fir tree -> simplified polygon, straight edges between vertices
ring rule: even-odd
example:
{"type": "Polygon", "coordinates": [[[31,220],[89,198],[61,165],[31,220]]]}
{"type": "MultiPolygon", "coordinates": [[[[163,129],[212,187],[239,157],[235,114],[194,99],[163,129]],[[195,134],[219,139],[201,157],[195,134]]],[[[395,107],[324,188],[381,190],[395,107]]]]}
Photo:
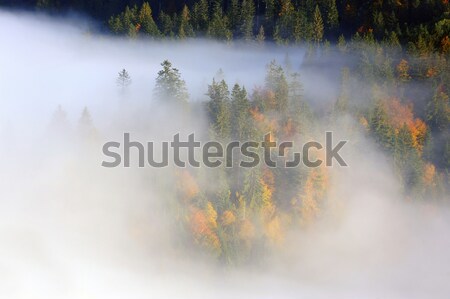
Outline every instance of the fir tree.
{"type": "Polygon", "coordinates": [[[178,69],[174,68],[171,63],[167,59],[160,65],[164,68],[158,72],[158,76],[156,80],[155,90],[154,91],[157,98],[166,100],[170,101],[181,102],[187,102],[189,96],[187,90],[185,81],[182,79],[178,69]]]}
{"type": "Polygon", "coordinates": [[[160,33],[155,22],[154,21],[152,14],[152,10],[149,3],[148,2],[144,2],[141,7],[139,14],[138,20],[141,27],[141,31],[150,36],[155,37],[159,37],[160,33]]]}
{"type": "Polygon", "coordinates": [[[322,42],[324,31],[324,26],[322,18],[319,7],[317,4],[314,12],[313,23],[313,39],[316,44],[318,44],[321,42],[322,42]]]}

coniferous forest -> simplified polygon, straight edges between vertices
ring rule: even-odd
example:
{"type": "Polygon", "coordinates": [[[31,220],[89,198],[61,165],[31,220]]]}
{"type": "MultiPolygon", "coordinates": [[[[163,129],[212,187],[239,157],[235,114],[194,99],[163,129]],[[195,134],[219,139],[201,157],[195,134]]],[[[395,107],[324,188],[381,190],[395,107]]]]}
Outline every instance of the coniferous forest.
{"type": "MultiPolygon", "coordinates": [[[[84,256],[92,251],[110,268],[120,269],[114,279],[106,275],[97,286],[67,283],[55,296],[81,294],[109,298],[101,287],[116,279],[134,286],[147,296],[201,298],[348,298],[353,296],[369,298],[449,298],[448,277],[449,257],[450,77],[450,6],[447,0],[408,1],[302,0],[230,0],[168,1],[0,0],[0,8],[17,18],[0,14],[6,41],[0,62],[0,98],[4,101],[0,137],[13,137],[10,146],[0,151],[6,164],[1,186],[3,216],[31,217],[37,228],[19,228],[24,244],[46,253],[45,258],[29,257],[41,266],[54,263],[41,280],[56,282],[58,273],[65,273],[69,282],[80,279],[73,260],[97,265],[96,255],[84,256]],[[238,164],[250,157],[242,152],[227,152],[220,167],[195,166],[155,168],[138,164],[139,146],[133,147],[130,166],[124,158],[115,169],[101,167],[106,142],[124,142],[124,132],[136,142],[155,141],[156,161],[165,155],[161,144],[179,133],[183,141],[193,132],[199,141],[225,145],[235,142],[261,141],[293,144],[269,154],[278,166],[261,163],[249,168],[238,164]],[[333,132],[333,143],[346,140],[341,154],[347,166],[331,165],[284,167],[304,142],[317,141],[325,146],[311,152],[312,160],[327,160],[326,132],[333,132]],[[138,277],[167,283],[156,292],[141,287],[138,277]],[[41,158],[31,162],[18,156],[40,146],[41,158]],[[74,23],[89,20],[81,30],[58,25],[65,17],[74,23]],[[21,83],[30,85],[25,112],[17,108],[25,93],[21,83]],[[165,292],[183,280],[192,285],[165,292]],[[25,50],[27,41],[38,49],[33,55],[25,50]],[[43,202],[40,217],[32,211],[43,202]],[[125,278],[122,269],[136,275],[125,278]],[[38,121],[35,112],[47,115],[38,121]],[[26,139],[35,140],[32,145],[24,143],[26,139]],[[46,123],[39,131],[37,123],[46,123]]],[[[10,273],[17,273],[4,293],[17,298],[40,298],[19,292],[23,274],[15,262],[0,259],[0,278],[3,261],[10,273]]],[[[107,273],[102,267],[83,271],[94,277],[107,273]]],[[[0,240],[4,233],[14,220],[0,221],[0,240]]],[[[109,285],[106,289],[119,290],[117,294],[129,294],[118,287],[109,285]]],[[[264,148],[258,147],[253,153],[264,157],[264,148]]],[[[126,152],[118,144],[116,157],[126,152]]],[[[32,255],[16,252],[15,259],[32,255]]],[[[35,284],[24,283],[32,293],[35,284]]],[[[4,244],[15,244],[9,236],[4,244]]]]}

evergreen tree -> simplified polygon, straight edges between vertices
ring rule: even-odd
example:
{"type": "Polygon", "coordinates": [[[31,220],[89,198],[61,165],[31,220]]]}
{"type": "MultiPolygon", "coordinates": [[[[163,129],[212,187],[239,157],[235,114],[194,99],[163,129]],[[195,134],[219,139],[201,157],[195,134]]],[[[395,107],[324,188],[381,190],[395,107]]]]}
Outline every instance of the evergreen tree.
{"type": "Polygon", "coordinates": [[[327,9],[326,7],[327,13],[327,17],[326,21],[328,30],[330,30],[330,31],[338,27],[339,23],[339,17],[337,8],[336,4],[336,0],[327,0],[327,9]]]}
{"type": "Polygon", "coordinates": [[[256,41],[261,44],[265,41],[265,36],[264,27],[261,25],[259,29],[258,33],[256,37],[256,41]]]}
{"type": "Polygon", "coordinates": [[[239,2],[239,0],[231,0],[230,6],[227,13],[230,24],[230,28],[236,33],[238,28],[241,23],[241,16],[244,14],[241,14],[241,6],[239,2]]]}
{"type": "Polygon", "coordinates": [[[154,91],[157,98],[165,100],[179,102],[184,103],[188,101],[189,96],[187,90],[185,81],[182,79],[178,69],[174,68],[171,63],[167,59],[160,65],[164,68],[158,72],[158,76],[156,80],[155,90],[154,91]]]}
{"type": "Polygon", "coordinates": [[[220,4],[216,3],[214,7],[212,17],[210,23],[209,21],[208,31],[207,33],[209,37],[212,37],[221,40],[228,40],[228,41],[232,39],[232,33],[230,29],[228,28],[229,24],[228,19],[223,13],[222,6],[221,8],[220,4]]]}
{"type": "Polygon", "coordinates": [[[318,44],[321,42],[322,42],[324,31],[324,26],[322,18],[319,7],[317,4],[314,12],[313,25],[313,29],[312,31],[313,35],[313,39],[316,44],[318,44]]]}
{"type": "Polygon", "coordinates": [[[240,34],[244,39],[245,40],[249,41],[253,39],[253,29],[254,19],[255,9],[254,5],[253,0],[243,0],[241,7],[240,27],[239,30],[240,34]]]}
{"type": "Polygon", "coordinates": [[[394,128],[390,125],[388,116],[386,112],[384,103],[378,100],[372,111],[369,123],[370,130],[373,132],[375,139],[380,146],[384,149],[390,151],[394,151],[395,137],[395,133],[394,128]]]}
{"type": "Polygon", "coordinates": [[[152,10],[149,3],[148,2],[144,2],[141,7],[139,14],[138,20],[141,27],[141,31],[150,36],[155,37],[159,37],[160,33],[155,22],[154,21],[152,14],[152,10]]]}
{"type": "Polygon", "coordinates": [[[206,0],[200,0],[194,4],[192,12],[193,26],[195,31],[200,32],[206,32],[208,28],[209,18],[209,8],[208,1],[206,0]]]}
{"type": "Polygon", "coordinates": [[[191,19],[189,8],[185,4],[181,13],[180,18],[178,29],[178,36],[180,39],[184,39],[189,37],[193,37],[194,33],[193,28],[190,21],[191,19]]]}
{"type": "Polygon", "coordinates": [[[288,105],[288,84],[282,67],[278,65],[274,60],[268,66],[265,80],[266,88],[270,90],[275,94],[276,104],[276,109],[283,113],[287,111],[288,105]]]}
{"type": "Polygon", "coordinates": [[[161,30],[162,35],[166,37],[174,37],[174,33],[175,25],[174,26],[175,16],[173,18],[169,15],[165,13],[165,12],[161,10],[161,11],[158,18],[161,30]]]}
{"type": "Polygon", "coordinates": [[[395,164],[398,170],[399,170],[405,186],[407,190],[411,190],[411,187],[421,187],[417,185],[420,183],[423,164],[418,152],[416,148],[414,148],[411,133],[409,129],[405,123],[399,130],[396,140],[394,152],[394,158],[395,164]]]}
{"type": "Polygon", "coordinates": [[[208,103],[208,110],[210,118],[212,122],[214,131],[220,139],[227,139],[230,137],[231,129],[230,123],[231,115],[231,109],[228,86],[224,80],[223,80],[218,83],[213,79],[212,84],[208,86],[208,91],[207,95],[209,96],[210,100],[208,103]]]}
{"type": "Polygon", "coordinates": [[[426,116],[427,122],[430,128],[434,132],[444,132],[449,130],[450,120],[450,107],[449,96],[445,93],[439,89],[438,89],[432,99],[428,104],[426,110],[427,115],[426,116]]]}
{"type": "Polygon", "coordinates": [[[252,127],[250,122],[251,118],[249,110],[250,110],[250,104],[245,87],[241,88],[238,84],[235,84],[232,91],[231,96],[231,110],[232,136],[237,139],[243,141],[249,140],[251,136],[251,129],[252,127]]]}
{"type": "Polygon", "coordinates": [[[123,70],[118,73],[118,77],[116,81],[117,85],[122,89],[120,90],[125,90],[132,82],[131,78],[128,73],[124,68],[123,70]]]}

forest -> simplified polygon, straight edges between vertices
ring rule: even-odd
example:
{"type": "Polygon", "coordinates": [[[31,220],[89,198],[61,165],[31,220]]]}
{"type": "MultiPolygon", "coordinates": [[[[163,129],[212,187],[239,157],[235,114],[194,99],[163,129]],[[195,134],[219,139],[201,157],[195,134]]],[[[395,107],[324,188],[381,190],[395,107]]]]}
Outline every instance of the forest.
{"type": "MultiPolygon", "coordinates": [[[[0,150],[4,166],[0,194],[6,201],[0,205],[0,239],[7,238],[8,226],[36,241],[41,251],[60,258],[50,262],[39,257],[29,258],[49,266],[42,279],[54,283],[62,268],[68,267],[67,282],[78,276],[76,261],[83,265],[93,264],[92,269],[82,268],[93,278],[110,266],[119,281],[133,281],[144,294],[156,294],[143,286],[136,277],[191,282],[194,286],[180,287],[173,294],[200,289],[188,298],[215,297],[221,283],[230,286],[222,298],[235,298],[245,293],[250,298],[263,298],[265,289],[270,295],[291,298],[312,288],[312,298],[327,298],[336,291],[342,299],[355,294],[370,298],[427,297],[446,298],[450,292],[444,281],[450,261],[448,253],[450,138],[450,7],[447,0],[374,1],[336,0],[230,0],[168,1],[0,0],[0,29],[6,45],[0,53],[0,95],[2,102],[0,137],[13,141],[0,150]],[[286,157],[272,156],[282,163],[305,141],[323,141],[326,131],[347,142],[343,154],[349,167],[269,167],[263,164],[243,169],[233,159],[231,167],[168,167],[163,169],[137,168],[102,169],[101,147],[105,142],[118,140],[125,132],[134,134],[136,140],[162,142],[179,132],[185,140],[193,131],[200,139],[225,144],[234,141],[261,141],[268,132],[275,142],[294,142],[286,157]],[[41,147],[39,161],[22,157],[41,147]],[[335,264],[341,279],[328,273],[335,264]],[[16,224],[20,221],[34,223],[25,229],[16,224]],[[87,25],[76,27],[72,23],[88,19],[87,25]],[[126,279],[122,269],[138,275],[126,279]],[[291,287],[286,277],[299,277],[291,287]],[[273,289],[265,285],[267,279],[273,280],[273,289]],[[73,20],[67,25],[60,17],[73,20]],[[36,52],[26,50],[29,43],[36,52]],[[352,279],[361,272],[360,281],[352,279]]],[[[81,289],[103,298],[108,288],[121,289],[109,286],[110,276],[96,286],[86,286],[75,279],[54,296],[81,289]]],[[[325,157],[324,148],[313,152],[315,158],[325,157]]],[[[158,290],[163,294],[170,288],[169,284],[158,290]]],[[[17,252],[16,259],[29,255],[17,252]]],[[[32,293],[34,285],[24,283],[32,293]]]]}

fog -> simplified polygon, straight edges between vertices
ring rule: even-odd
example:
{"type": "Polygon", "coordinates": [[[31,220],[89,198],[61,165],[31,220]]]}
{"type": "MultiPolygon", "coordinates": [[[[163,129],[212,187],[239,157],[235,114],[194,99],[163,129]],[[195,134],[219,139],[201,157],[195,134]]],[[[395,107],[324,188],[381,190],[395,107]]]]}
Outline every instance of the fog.
{"type": "Polygon", "coordinates": [[[102,168],[102,141],[116,140],[126,132],[134,132],[136,139],[160,141],[167,140],[176,133],[198,132],[205,137],[205,117],[199,112],[190,119],[171,113],[151,96],[161,61],[168,59],[179,69],[187,84],[192,102],[202,102],[213,77],[222,69],[227,82],[244,84],[249,91],[264,81],[266,65],[274,59],[282,63],[288,58],[292,66],[300,72],[307,97],[314,107],[334,100],[339,83],[318,74],[303,74],[301,67],[305,49],[268,46],[226,45],[209,41],[157,42],[113,38],[90,33],[88,22],[49,18],[23,13],[0,11],[0,136],[3,140],[0,156],[0,298],[331,298],[448,298],[450,294],[450,216],[448,207],[442,204],[404,200],[398,179],[386,157],[376,151],[372,141],[359,131],[349,130],[355,120],[345,119],[336,131],[338,137],[349,140],[343,154],[349,167],[332,168],[329,206],[317,224],[307,230],[291,229],[285,237],[284,245],[270,253],[262,264],[228,267],[198,253],[176,249],[173,244],[177,237],[166,204],[174,191],[175,179],[171,169],[131,168],[102,168]],[[88,107],[101,141],[85,144],[76,133],[78,120],[84,107],[88,107]],[[71,132],[53,141],[52,118],[59,104],[66,110],[71,132]],[[129,72],[133,81],[125,97],[116,85],[117,73],[124,68],[129,72]]]}

